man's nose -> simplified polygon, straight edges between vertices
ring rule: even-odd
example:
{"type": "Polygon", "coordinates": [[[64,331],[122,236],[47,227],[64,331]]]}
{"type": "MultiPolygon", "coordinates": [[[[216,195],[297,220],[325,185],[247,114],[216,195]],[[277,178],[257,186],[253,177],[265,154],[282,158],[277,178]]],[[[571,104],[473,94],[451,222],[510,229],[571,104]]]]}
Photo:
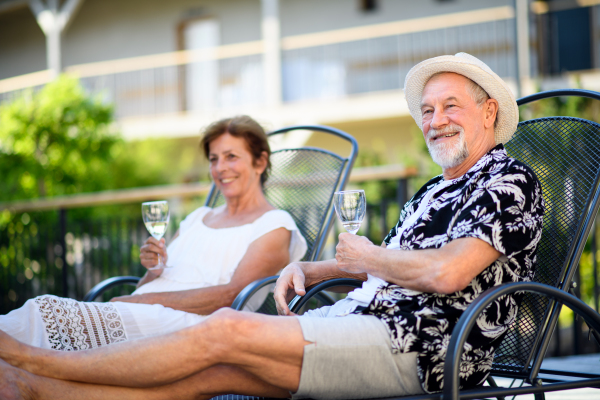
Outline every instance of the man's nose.
{"type": "Polygon", "coordinates": [[[448,117],[443,110],[435,110],[433,113],[432,119],[430,125],[430,127],[434,129],[438,129],[445,126],[449,124],[449,119],[448,117]]]}

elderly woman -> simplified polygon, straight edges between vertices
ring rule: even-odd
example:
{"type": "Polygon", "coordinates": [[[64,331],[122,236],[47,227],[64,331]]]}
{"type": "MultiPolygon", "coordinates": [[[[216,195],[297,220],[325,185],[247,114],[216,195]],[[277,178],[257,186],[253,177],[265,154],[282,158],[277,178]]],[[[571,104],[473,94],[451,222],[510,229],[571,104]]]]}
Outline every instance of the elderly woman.
{"type": "Polygon", "coordinates": [[[225,198],[225,205],[217,208],[200,207],[185,218],[171,244],[166,249],[164,240],[148,239],[141,249],[141,262],[148,270],[131,296],[124,296],[112,299],[110,303],[88,303],[47,295],[28,300],[22,308],[0,317],[0,329],[22,342],[40,347],[58,350],[82,350],[178,330],[195,324],[217,309],[231,305],[238,293],[251,281],[275,274],[290,262],[299,260],[306,251],[306,242],[289,214],[270,205],[263,194],[262,187],[268,176],[270,150],[264,130],[250,117],[240,116],[215,122],[206,129],[201,142],[201,146],[210,163],[210,173],[215,184],[225,198]],[[165,259],[170,268],[156,268],[159,255],[165,259]]]}

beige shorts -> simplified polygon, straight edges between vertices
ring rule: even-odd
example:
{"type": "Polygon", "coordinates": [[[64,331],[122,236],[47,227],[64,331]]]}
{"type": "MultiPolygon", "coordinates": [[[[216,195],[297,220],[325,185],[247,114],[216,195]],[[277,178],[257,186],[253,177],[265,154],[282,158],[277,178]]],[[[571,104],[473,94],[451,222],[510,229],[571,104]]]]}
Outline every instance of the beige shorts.
{"type": "Polygon", "coordinates": [[[335,316],[354,308],[355,301],[346,299],[338,302],[334,305],[311,311],[298,317],[305,340],[313,343],[305,346],[299,387],[297,392],[291,395],[293,399],[311,398],[318,399],[353,399],[397,396],[424,393],[417,373],[417,352],[392,354],[389,334],[383,323],[374,316],[359,315],[335,316]]]}

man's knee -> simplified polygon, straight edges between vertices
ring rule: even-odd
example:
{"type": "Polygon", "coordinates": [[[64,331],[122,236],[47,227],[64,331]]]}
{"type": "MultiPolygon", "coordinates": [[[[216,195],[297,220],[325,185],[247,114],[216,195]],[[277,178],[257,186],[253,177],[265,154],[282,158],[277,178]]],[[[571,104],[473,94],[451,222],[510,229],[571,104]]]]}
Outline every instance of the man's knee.
{"type": "Polygon", "coordinates": [[[221,308],[208,317],[205,322],[205,327],[216,340],[222,340],[229,341],[237,335],[244,331],[247,327],[249,318],[247,314],[236,311],[230,308],[221,308]]]}

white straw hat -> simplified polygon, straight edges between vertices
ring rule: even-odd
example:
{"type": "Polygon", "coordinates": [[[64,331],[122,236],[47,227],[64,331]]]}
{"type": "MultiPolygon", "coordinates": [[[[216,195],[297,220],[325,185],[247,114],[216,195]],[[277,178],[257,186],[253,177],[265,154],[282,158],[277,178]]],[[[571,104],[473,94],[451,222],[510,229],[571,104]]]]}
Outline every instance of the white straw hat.
{"type": "Polygon", "coordinates": [[[422,93],[427,82],[435,74],[441,72],[453,72],[467,77],[482,87],[490,97],[498,101],[499,107],[497,118],[497,124],[495,128],[495,140],[497,144],[509,142],[517,127],[519,116],[518,108],[514,95],[503,80],[484,63],[472,55],[460,52],[453,56],[449,55],[436,57],[423,61],[412,68],[406,76],[404,90],[410,113],[418,125],[422,129],[421,101],[422,93]]]}

